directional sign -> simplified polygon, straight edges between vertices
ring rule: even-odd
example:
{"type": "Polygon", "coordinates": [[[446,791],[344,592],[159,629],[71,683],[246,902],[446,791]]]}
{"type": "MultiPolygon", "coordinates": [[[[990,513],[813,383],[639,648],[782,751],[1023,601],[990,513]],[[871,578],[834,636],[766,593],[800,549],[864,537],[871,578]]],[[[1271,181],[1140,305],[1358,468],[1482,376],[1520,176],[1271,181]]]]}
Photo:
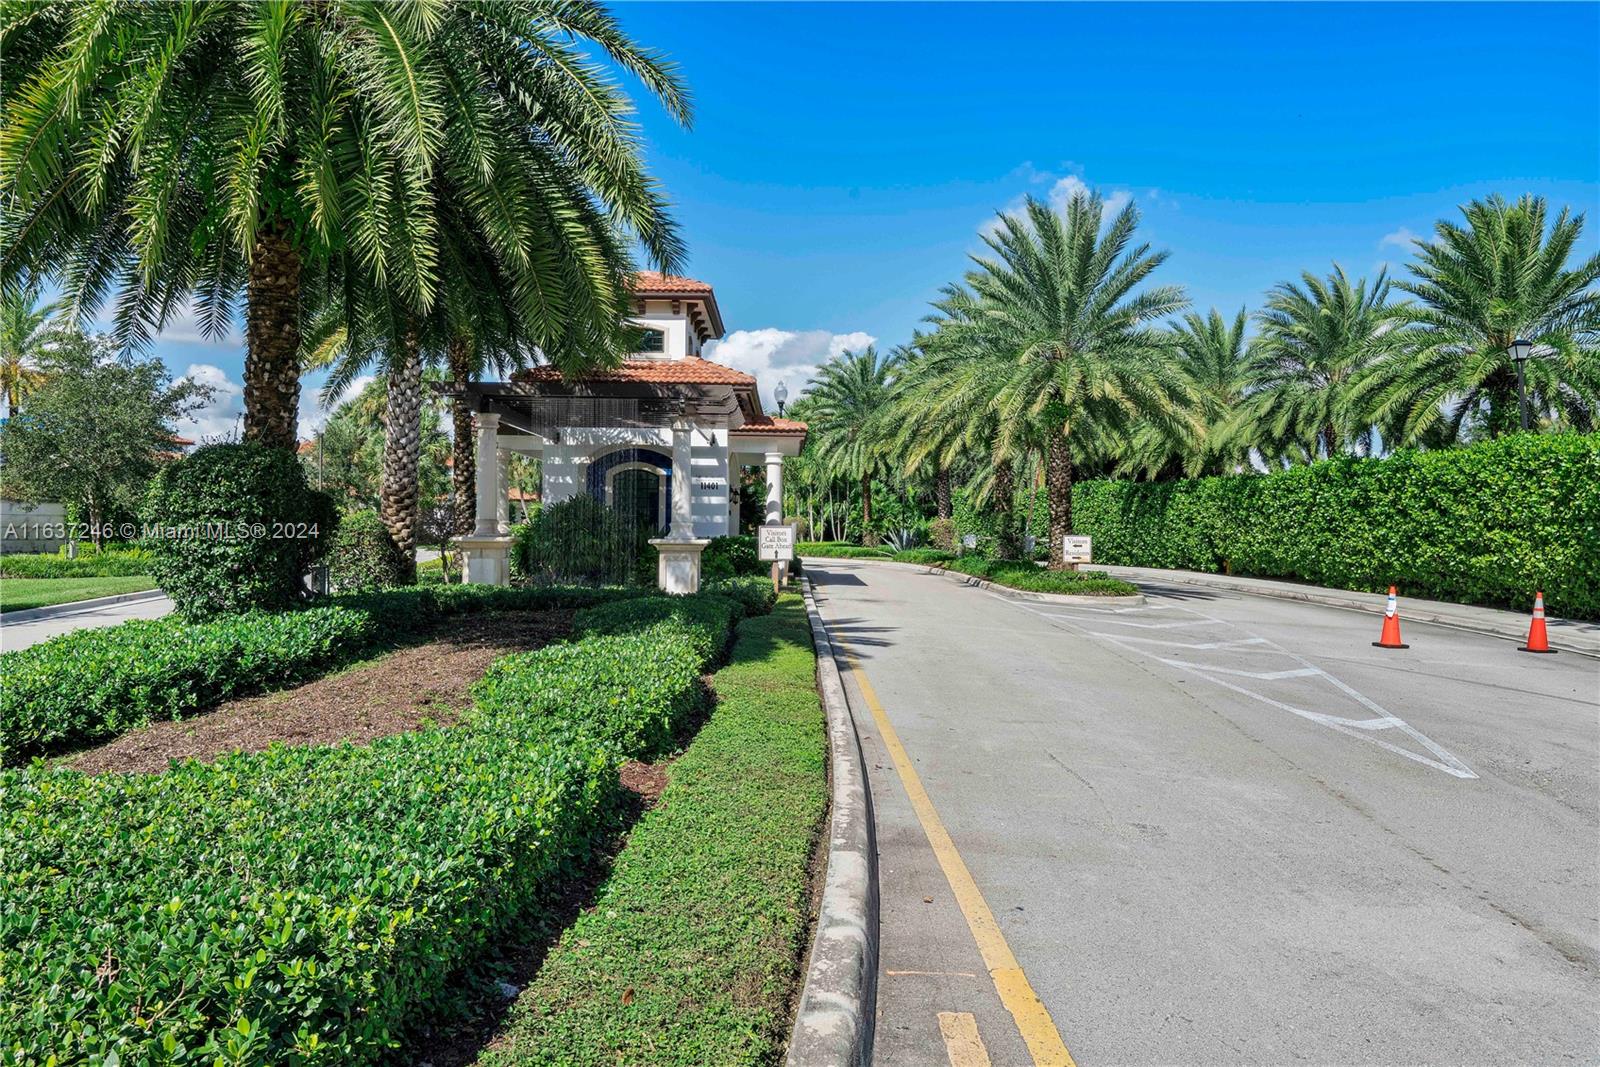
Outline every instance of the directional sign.
{"type": "Polygon", "coordinates": [[[976,549],[978,544],[978,537],[974,534],[967,534],[962,537],[963,547],[967,549],[976,549]]]}
{"type": "Polygon", "coordinates": [[[796,539],[796,528],[792,525],[762,525],[757,528],[758,561],[788,561],[794,558],[796,539]]]}
{"type": "Polygon", "coordinates": [[[1092,537],[1086,536],[1065,535],[1064,540],[1063,553],[1065,562],[1074,563],[1087,563],[1092,562],[1092,537]]]}

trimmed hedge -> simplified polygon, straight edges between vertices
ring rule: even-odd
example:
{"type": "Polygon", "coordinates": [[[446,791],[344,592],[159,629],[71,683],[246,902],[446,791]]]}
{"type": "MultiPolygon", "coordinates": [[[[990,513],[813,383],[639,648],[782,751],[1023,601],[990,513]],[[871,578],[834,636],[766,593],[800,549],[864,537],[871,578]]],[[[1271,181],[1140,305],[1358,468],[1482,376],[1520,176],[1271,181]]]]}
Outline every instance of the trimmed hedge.
{"type": "Polygon", "coordinates": [[[339,593],[380,590],[412,584],[405,559],[378,514],[370,509],[343,515],[333,539],[327,560],[330,585],[339,593]]]}
{"type": "Polygon", "coordinates": [[[759,574],[767,570],[768,565],[759,561],[756,538],[752,535],[727,535],[712,538],[701,554],[702,578],[707,581],[759,574]]]}
{"type": "Polygon", "coordinates": [[[618,591],[582,588],[523,589],[471,586],[439,586],[333,598],[319,606],[283,613],[251,613],[191,624],[176,616],[134,621],[107,628],[75,631],[22,650],[0,653],[0,765],[16,765],[34,756],[113,737],[158,719],[180,719],[236,696],[301,682],[370,653],[375,648],[421,631],[446,616],[481,610],[535,610],[589,606],[622,595],[618,591]]]}
{"type": "Polygon", "coordinates": [[[1277,473],[1156,483],[1096,482],[1078,485],[1074,499],[1074,529],[1093,537],[1096,562],[1296,579],[1331,587],[1380,592],[1393,582],[1404,594],[1526,610],[1540,588],[1552,614],[1600,619],[1600,435],[1515,435],[1467,448],[1422,453],[1403,451],[1383,459],[1338,458],[1277,473]]]}
{"type": "Polygon", "coordinates": [[[284,747],[175,766],[165,774],[89,776],[40,764],[0,773],[0,1042],[10,1062],[333,1064],[374,1061],[390,1052],[408,1019],[437,1005],[448,979],[515,922],[525,922],[547,879],[562,877],[589,849],[618,790],[618,762],[639,752],[698,702],[704,664],[693,657],[698,636],[675,619],[639,633],[595,637],[517,657],[480,693],[482,704],[464,725],[385,737],[366,747],[284,747]]]}
{"type": "Polygon", "coordinates": [[[49,554],[0,554],[0,577],[45,579],[103,577],[131,577],[151,574],[153,556],[149,551],[138,548],[117,548],[98,552],[83,551],[75,558],[67,558],[65,551],[49,554]]]}
{"type": "Polygon", "coordinates": [[[843,542],[799,542],[796,547],[795,555],[822,558],[871,559],[890,559],[894,556],[890,550],[874,547],[869,547],[843,542]]]}
{"type": "Polygon", "coordinates": [[[1001,585],[1026,591],[1086,596],[1128,596],[1138,593],[1137,587],[1125,581],[1111,577],[1103,572],[1052,571],[1040,567],[1031,562],[1011,560],[994,560],[977,556],[965,556],[940,564],[946,569],[980,578],[1001,585]]]}
{"type": "Polygon", "coordinates": [[[801,597],[790,593],[769,616],[740,623],[728,665],[711,680],[719,699],[709,719],[671,768],[665,793],[634,827],[597,901],[567,930],[518,1000],[495,1044],[478,1061],[481,1067],[612,1064],[649,1067],[778,1063],[781,1057],[805,951],[807,867],[827,810],[826,732],[815,684],[815,658],[801,597]]]}
{"type": "Polygon", "coordinates": [[[778,597],[769,576],[762,574],[733,578],[727,578],[703,583],[701,592],[727,598],[739,602],[747,615],[764,615],[772,609],[778,597]]]}

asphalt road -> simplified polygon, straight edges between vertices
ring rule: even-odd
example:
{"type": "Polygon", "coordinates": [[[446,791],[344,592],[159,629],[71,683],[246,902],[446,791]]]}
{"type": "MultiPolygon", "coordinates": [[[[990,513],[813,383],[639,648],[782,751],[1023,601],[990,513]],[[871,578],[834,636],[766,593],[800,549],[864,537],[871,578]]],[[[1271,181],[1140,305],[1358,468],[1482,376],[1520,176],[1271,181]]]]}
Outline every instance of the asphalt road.
{"type": "Polygon", "coordinates": [[[882,914],[876,1063],[896,1065],[1045,1062],[1023,1036],[1032,1023],[990,974],[994,949],[933,844],[941,829],[1056,1031],[1077,1064],[1600,1063],[1600,661],[1575,655],[1527,656],[1505,640],[1406,623],[1407,651],[1375,650],[1379,616],[1178,586],[1150,587],[1147,608],[1114,610],[1021,603],[909,568],[820,560],[807,566],[826,622],[861,670],[846,676],[867,756],[879,837],[882,914]],[[938,824],[932,837],[910,798],[922,787],[938,824]],[[918,786],[895,768],[896,737],[918,786]],[[891,729],[873,719],[869,689],[891,729]]]}
{"type": "Polygon", "coordinates": [[[160,618],[174,609],[171,600],[162,596],[155,598],[130,601],[61,613],[48,618],[21,622],[7,622],[0,615],[0,650],[7,651],[19,650],[74,630],[112,626],[135,619],[160,618]]]}

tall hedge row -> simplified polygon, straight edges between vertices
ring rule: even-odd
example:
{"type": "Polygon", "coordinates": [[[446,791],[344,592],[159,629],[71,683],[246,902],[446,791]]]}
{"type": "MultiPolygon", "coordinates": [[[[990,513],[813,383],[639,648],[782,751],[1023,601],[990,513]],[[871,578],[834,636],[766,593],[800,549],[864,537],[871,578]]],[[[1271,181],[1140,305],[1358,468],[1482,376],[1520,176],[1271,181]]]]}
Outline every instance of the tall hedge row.
{"type": "Polygon", "coordinates": [[[512,923],[526,920],[542,889],[583,857],[618,790],[617,766],[671,734],[701,699],[704,648],[722,649],[737,607],[708,596],[628,631],[622,612],[590,617],[605,634],[503,659],[476,693],[479,706],[462,725],[385,737],[368,746],[279,746],[206,764],[190,760],[160,775],[86,775],[44,764],[0,772],[0,1063],[344,1065],[389,1057],[409,1020],[444,993],[449,978],[512,923]]]}
{"type": "Polygon", "coordinates": [[[1405,594],[1462,602],[1527,609],[1540,588],[1553,614],[1600,619],[1600,435],[1515,435],[1468,448],[1424,453],[1406,451],[1381,459],[1341,458],[1275,473],[1154,483],[1103,481],[1077,485],[1074,497],[1074,529],[1093,537],[1096,562],[1295,579],[1326,586],[1376,592],[1396,583],[1405,594]]]}

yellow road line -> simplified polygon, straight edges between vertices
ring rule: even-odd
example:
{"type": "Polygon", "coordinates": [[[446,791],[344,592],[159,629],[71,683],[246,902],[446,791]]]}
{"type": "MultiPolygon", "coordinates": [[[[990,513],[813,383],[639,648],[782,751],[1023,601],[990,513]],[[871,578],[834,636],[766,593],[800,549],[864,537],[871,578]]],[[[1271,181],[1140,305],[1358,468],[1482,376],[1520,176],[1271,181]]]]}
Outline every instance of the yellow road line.
{"type": "Polygon", "coordinates": [[[940,1031],[946,1045],[947,1054],[951,1067],[993,1067],[987,1051],[978,1033],[974,1016],[969,1013],[939,1012],[938,1017],[940,1031]]]}
{"type": "Polygon", "coordinates": [[[992,913],[936,811],[870,683],[853,654],[835,634],[834,641],[841,647],[931,846],[956,899],[1004,1006],[1011,1013],[1036,1067],[1076,1067],[1050,1015],[1031,986],[999,928],[992,913]]]}

